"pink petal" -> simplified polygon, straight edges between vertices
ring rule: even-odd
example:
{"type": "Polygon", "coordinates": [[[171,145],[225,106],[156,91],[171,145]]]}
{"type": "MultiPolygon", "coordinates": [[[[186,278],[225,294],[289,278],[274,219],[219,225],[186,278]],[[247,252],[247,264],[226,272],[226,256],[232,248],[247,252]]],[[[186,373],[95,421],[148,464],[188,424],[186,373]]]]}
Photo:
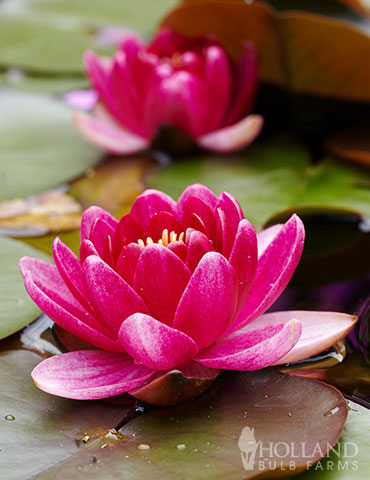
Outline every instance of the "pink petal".
{"type": "Polygon", "coordinates": [[[150,141],[127,130],[123,127],[119,127],[101,120],[94,116],[79,112],[75,112],[73,116],[74,122],[76,127],[80,133],[86,140],[97,148],[111,154],[118,155],[130,155],[147,149],[149,145],[150,141]]]}
{"type": "Polygon", "coordinates": [[[259,134],[263,125],[263,117],[255,114],[251,114],[232,125],[201,136],[196,139],[197,144],[205,149],[219,153],[230,153],[241,149],[252,143],[259,134]]]}
{"type": "Polygon", "coordinates": [[[237,370],[255,370],[267,367],[273,364],[289,352],[297,342],[301,334],[301,325],[299,321],[295,320],[291,320],[285,324],[271,325],[271,326],[251,331],[239,331],[226,337],[198,354],[195,360],[203,365],[214,368],[237,370]]]}
{"type": "Polygon", "coordinates": [[[83,262],[88,256],[93,255],[99,255],[93,243],[89,240],[83,240],[80,247],[80,263],[84,263],[83,262]]]}
{"type": "Polygon", "coordinates": [[[51,298],[34,282],[30,271],[24,272],[25,287],[30,296],[35,302],[51,319],[65,330],[88,343],[104,350],[118,352],[122,352],[123,348],[120,344],[108,336],[102,333],[105,329],[104,325],[101,325],[95,329],[85,323],[68,311],[51,298]]]}
{"type": "Polygon", "coordinates": [[[114,268],[115,260],[114,262],[113,254],[112,239],[111,235],[108,235],[104,237],[102,248],[102,253],[101,257],[110,267],[114,268]]]}
{"type": "Polygon", "coordinates": [[[133,76],[133,73],[128,60],[128,55],[120,51],[117,51],[113,58],[113,63],[110,78],[110,86],[116,101],[119,106],[122,118],[121,124],[131,132],[142,137],[147,138],[148,134],[145,130],[143,125],[140,121],[140,101],[141,99],[137,91],[136,80],[133,76]]]}
{"type": "Polygon", "coordinates": [[[101,218],[103,220],[115,230],[117,228],[118,222],[110,213],[105,210],[101,208],[96,206],[92,206],[85,210],[82,216],[81,223],[81,244],[85,239],[90,241],[90,236],[92,228],[94,223],[97,218],[101,218]]]}
{"type": "Polygon", "coordinates": [[[93,86],[98,93],[101,101],[102,101],[109,111],[118,122],[123,123],[125,119],[122,115],[112,91],[110,87],[110,67],[107,67],[102,60],[91,51],[87,51],[84,55],[84,62],[87,74],[93,86]]]}
{"type": "Polygon", "coordinates": [[[144,248],[137,265],[134,281],[134,289],[141,295],[153,317],[168,325],[172,325],[174,316],[178,303],[189,280],[191,273],[185,264],[172,252],[167,248],[158,244],[152,244],[144,248]]]}
{"type": "Polygon", "coordinates": [[[90,303],[87,295],[85,289],[82,272],[81,264],[79,258],[57,237],[52,244],[53,256],[57,268],[66,285],[72,293],[85,308],[90,309],[90,303]]]}
{"type": "Polygon", "coordinates": [[[137,361],[150,368],[157,370],[162,370],[169,369],[182,364],[193,358],[198,352],[197,346],[193,340],[185,334],[158,321],[148,315],[138,314],[134,314],[124,322],[119,332],[119,340],[129,354],[137,361]]]}
{"type": "Polygon", "coordinates": [[[167,248],[180,258],[186,264],[186,260],[188,248],[183,241],[172,241],[167,247],[167,248]]]}
{"type": "Polygon", "coordinates": [[[252,42],[247,42],[244,48],[244,52],[236,73],[236,81],[234,87],[235,94],[233,100],[231,101],[230,108],[226,116],[225,121],[225,125],[232,125],[247,114],[252,111],[253,104],[255,100],[256,93],[258,82],[258,53],[252,42]]]}
{"type": "Polygon", "coordinates": [[[302,325],[302,333],[297,343],[289,353],[275,363],[279,365],[286,363],[295,362],[317,354],[331,347],[347,335],[357,321],[357,317],[341,313],[333,312],[297,311],[284,311],[265,314],[259,317],[242,329],[243,332],[263,328],[277,324],[283,324],[287,323],[293,319],[300,321],[302,325]]]}
{"type": "Polygon", "coordinates": [[[119,257],[118,258],[116,268],[117,273],[130,285],[133,286],[134,282],[134,277],[138,260],[141,254],[143,247],[136,243],[131,243],[123,248],[119,257]]]}
{"type": "Polygon", "coordinates": [[[86,286],[91,302],[109,329],[116,335],[123,321],[132,314],[138,312],[147,313],[148,311],[145,304],[141,298],[126,281],[97,256],[90,256],[85,261],[83,265],[83,269],[85,277],[86,286]]]}
{"type": "Polygon", "coordinates": [[[98,253],[101,257],[105,259],[105,255],[104,255],[106,247],[104,246],[106,237],[110,236],[110,237],[114,236],[115,232],[114,228],[110,225],[104,220],[100,217],[94,221],[91,230],[90,235],[90,239],[94,245],[98,253]]]}
{"type": "MultiPolygon", "coordinates": [[[[105,327],[101,325],[98,320],[87,311],[78,301],[67,287],[56,266],[44,261],[29,257],[23,257],[20,262],[20,267],[21,273],[24,278],[30,274],[30,282],[43,292],[53,302],[54,302],[73,316],[77,318],[84,323],[95,329],[102,327],[103,332],[105,327]]],[[[30,297],[38,304],[37,299],[30,297]]],[[[109,337],[109,332],[105,332],[109,337]]]]}
{"type": "Polygon", "coordinates": [[[209,119],[206,132],[213,131],[221,126],[222,121],[225,116],[225,113],[230,101],[230,97],[232,90],[232,81],[230,63],[222,47],[216,45],[212,45],[204,49],[203,55],[205,64],[203,77],[204,81],[207,86],[207,93],[209,105],[209,119]]]}
{"type": "Polygon", "coordinates": [[[236,234],[238,229],[239,223],[244,217],[241,207],[233,196],[226,192],[222,192],[219,197],[216,207],[220,222],[222,239],[222,252],[225,257],[229,258],[235,239],[236,234]]]}
{"type": "Polygon", "coordinates": [[[297,215],[293,215],[286,223],[270,244],[261,257],[258,262],[255,278],[246,302],[240,314],[229,330],[233,331],[242,327],[266,311],[282,293],[288,284],[299,262],[303,248],[304,242],[304,227],[302,222],[297,215]]]}
{"type": "Polygon", "coordinates": [[[98,99],[99,95],[96,90],[91,89],[89,90],[76,90],[68,92],[63,95],[63,101],[69,106],[76,109],[89,111],[93,109],[98,99]]]}
{"type": "Polygon", "coordinates": [[[282,228],[284,224],[277,224],[263,230],[257,234],[258,252],[258,258],[260,258],[266,249],[270,244],[277,234],[282,228]]]}
{"type": "Polygon", "coordinates": [[[213,211],[214,211],[218,200],[212,191],[205,186],[201,184],[193,184],[185,189],[181,195],[178,200],[176,209],[179,217],[182,221],[184,214],[183,210],[188,198],[193,196],[199,198],[213,211]]]}
{"type": "Polygon", "coordinates": [[[200,349],[212,344],[225,330],[233,319],[236,307],[238,290],[236,276],[232,267],[222,255],[216,252],[209,252],[202,258],[193,274],[177,308],[174,323],[174,327],[182,331],[194,339],[200,349]]]}
{"type": "Polygon", "coordinates": [[[131,208],[131,214],[137,218],[145,230],[148,228],[151,218],[156,214],[162,211],[174,214],[176,206],[176,202],[169,196],[164,193],[157,190],[149,189],[137,197],[131,208]]]}
{"type": "Polygon", "coordinates": [[[184,70],[173,70],[169,64],[162,63],[156,69],[157,78],[153,78],[152,87],[148,90],[146,100],[143,106],[144,123],[148,128],[152,126],[152,132],[157,130],[162,125],[170,125],[181,130],[191,137],[197,137],[207,131],[209,111],[208,106],[204,100],[206,96],[206,87],[204,82],[194,74],[184,70]]]}
{"type": "Polygon", "coordinates": [[[211,244],[207,236],[200,232],[195,230],[188,229],[186,233],[188,247],[187,251],[186,264],[192,272],[194,271],[202,257],[208,252],[212,250],[211,244]]]}
{"type": "Polygon", "coordinates": [[[238,308],[241,309],[244,305],[254,280],[257,267],[257,240],[255,231],[251,223],[244,219],[240,221],[234,244],[230,255],[229,262],[234,269],[239,283],[238,308]]]}
{"type": "Polygon", "coordinates": [[[82,400],[91,400],[105,398],[121,394],[139,386],[151,376],[154,372],[143,366],[136,365],[128,355],[121,353],[106,352],[99,350],[82,350],[54,356],[43,361],[35,367],[32,373],[32,377],[37,387],[46,392],[68,398],[82,400]]]}
{"type": "Polygon", "coordinates": [[[216,219],[214,214],[210,207],[204,202],[201,199],[194,196],[191,196],[184,202],[182,210],[183,210],[183,221],[185,225],[189,225],[189,221],[191,217],[195,214],[200,218],[206,229],[207,235],[210,239],[214,239],[216,232],[216,219]]]}
{"type": "Polygon", "coordinates": [[[114,248],[115,256],[118,257],[121,252],[122,248],[126,245],[130,243],[136,243],[138,239],[142,239],[144,235],[143,229],[140,223],[134,215],[130,214],[125,214],[120,220],[116,229],[114,240],[114,248]]]}

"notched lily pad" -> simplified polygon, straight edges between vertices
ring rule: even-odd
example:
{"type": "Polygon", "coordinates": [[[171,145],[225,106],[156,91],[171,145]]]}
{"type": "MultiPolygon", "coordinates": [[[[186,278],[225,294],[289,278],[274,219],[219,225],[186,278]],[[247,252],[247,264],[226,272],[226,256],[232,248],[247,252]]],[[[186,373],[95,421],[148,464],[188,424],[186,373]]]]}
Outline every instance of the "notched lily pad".
{"type": "Polygon", "coordinates": [[[23,279],[19,271],[19,259],[23,256],[30,256],[48,260],[47,256],[23,243],[6,238],[0,238],[0,338],[4,338],[19,330],[37,318],[41,312],[35,304],[29,297],[24,287],[23,279]]]}

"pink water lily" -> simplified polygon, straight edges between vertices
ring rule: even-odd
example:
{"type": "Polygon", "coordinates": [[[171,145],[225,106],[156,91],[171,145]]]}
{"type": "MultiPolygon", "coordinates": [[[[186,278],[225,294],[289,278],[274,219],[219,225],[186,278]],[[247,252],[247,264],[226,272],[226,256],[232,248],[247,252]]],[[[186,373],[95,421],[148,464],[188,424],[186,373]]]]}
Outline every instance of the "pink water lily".
{"type": "Polygon", "coordinates": [[[251,42],[245,45],[244,53],[238,65],[233,65],[217,40],[209,37],[191,38],[164,28],[146,47],[136,36],[128,36],[111,59],[101,58],[88,51],[84,57],[87,74],[93,87],[100,97],[91,114],[80,112],[75,113],[75,124],[83,137],[100,149],[113,154],[130,154],[147,149],[161,125],[170,125],[184,132],[203,148],[219,152],[229,152],[243,148],[254,140],[262,128],[263,120],[260,115],[251,114],[258,80],[258,69],[257,52],[251,42]]]}
{"type": "Polygon", "coordinates": [[[293,311],[264,313],[285,289],[300,259],[304,242],[304,226],[295,214],[283,225],[276,225],[256,235],[254,228],[244,217],[240,206],[232,195],[223,191],[217,198],[206,186],[192,185],[184,191],[177,202],[161,191],[147,190],[137,198],[128,214],[119,221],[99,207],[91,207],[82,215],[80,259],[57,238],[53,244],[54,264],[25,256],[20,263],[28,293],[38,305],[59,327],[88,343],[91,349],[68,352],[44,360],[33,371],[33,379],[40,388],[52,394],[78,399],[104,398],[127,392],[140,397],[139,392],[151,384],[160,385],[162,378],[175,370],[187,377],[203,379],[215,378],[221,369],[254,370],[278,364],[297,361],[318,353],[329,347],[345,336],[355,323],[356,318],[342,313],[293,311]]]}

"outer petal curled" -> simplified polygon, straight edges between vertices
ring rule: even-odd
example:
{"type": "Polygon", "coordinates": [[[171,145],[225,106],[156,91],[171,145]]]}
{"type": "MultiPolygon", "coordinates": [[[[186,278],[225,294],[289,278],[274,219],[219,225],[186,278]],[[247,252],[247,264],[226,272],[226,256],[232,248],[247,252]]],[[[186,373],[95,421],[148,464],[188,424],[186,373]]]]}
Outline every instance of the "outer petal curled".
{"type": "Polygon", "coordinates": [[[242,331],[246,332],[276,324],[286,323],[293,319],[300,321],[302,325],[302,334],[298,341],[291,351],[277,362],[278,365],[286,363],[295,362],[317,354],[329,348],[343,338],[353,327],[357,320],[357,316],[334,312],[296,311],[284,311],[265,314],[258,318],[250,324],[243,328],[242,331]]]}
{"type": "Polygon", "coordinates": [[[32,373],[32,377],[35,383],[40,389],[52,394],[72,399],[89,400],[105,398],[121,394],[139,386],[152,375],[153,371],[143,366],[136,365],[128,355],[121,353],[116,353],[97,350],[83,350],[58,355],[48,358],[35,367],[32,373]]]}
{"type": "Polygon", "coordinates": [[[220,153],[227,153],[236,151],[245,147],[252,143],[259,134],[263,125],[263,116],[252,114],[232,125],[201,136],[196,139],[196,141],[202,148],[220,153]]]}
{"type": "Polygon", "coordinates": [[[289,352],[297,342],[301,334],[302,327],[299,321],[293,319],[285,324],[276,324],[257,330],[245,332],[241,331],[236,332],[221,340],[198,354],[194,359],[203,365],[213,368],[240,370],[255,370],[267,367],[273,364],[289,352]]]}

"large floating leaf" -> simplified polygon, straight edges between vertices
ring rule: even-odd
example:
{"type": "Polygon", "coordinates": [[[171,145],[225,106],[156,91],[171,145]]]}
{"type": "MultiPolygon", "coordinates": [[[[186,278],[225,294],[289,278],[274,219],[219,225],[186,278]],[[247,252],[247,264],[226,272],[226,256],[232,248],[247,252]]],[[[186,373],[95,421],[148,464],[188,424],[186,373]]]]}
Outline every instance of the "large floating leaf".
{"type": "Polygon", "coordinates": [[[156,24],[169,8],[173,7],[177,2],[177,0],[139,0],[133,1],[111,0],[81,0],[77,1],[73,0],[28,0],[27,5],[33,13],[50,14],[56,14],[62,17],[66,17],[73,21],[92,25],[111,24],[143,30],[152,30],[156,24]]]}
{"type": "Polygon", "coordinates": [[[327,17],[299,11],[291,11],[278,13],[262,2],[246,2],[242,0],[193,0],[178,7],[164,19],[163,25],[191,35],[202,34],[215,34],[221,39],[232,56],[238,58],[247,39],[253,40],[259,50],[261,77],[263,81],[286,87],[296,93],[311,94],[355,101],[370,101],[370,65],[366,60],[370,54],[370,35],[349,23],[327,17]]]}
{"type": "Polygon", "coordinates": [[[0,162],[0,200],[4,200],[31,194],[54,186],[78,176],[97,162],[101,154],[81,139],[75,130],[71,118],[71,111],[56,100],[45,96],[3,90],[0,94],[0,149],[1,153],[0,162]]]}
{"type": "Polygon", "coordinates": [[[153,172],[148,179],[148,186],[158,188],[177,198],[187,185],[198,182],[203,183],[218,193],[223,190],[231,192],[240,201],[246,216],[257,226],[263,225],[272,217],[283,211],[320,210],[324,211],[347,210],[370,215],[370,175],[362,170],[331,159],[326,159],[316,166],[310,165],[308,154],[303,148],[293,141],[279,139],[265,144],[255,145],[249,148],[243,157],[225,158],[200,157],[181,161],[167,168],[153,172]]]}
{"type": "Polygon", "coordinates": [[[83,74],[83,66],[81,60],[83,52],[92,44],[91,40],[85,35],[48,25],[44,22],[4,15],[0,15],[0,66],[5,67],[16,67],[34,72],[38,72],[83,74]]]}
{"type": "Polygon", "coordinates": [[[47,260],[46,256],[31,247],[19,242],[5,238],[0,238],[0,338],[6,337],[19,330],[35,319],[40,314],[40,310],[29,297],[24,287],[23,279],[19,271],[19,259],[23,256],[31,256],[47,260]]]}
{"type": "MultiPolygon", "coordinates": [[[[0,384],[9,386],[0,392],[0,437],[2,465],[1,472],[7,480],[64,478],[85,479],[108,479],[122,478],[135,480],[139,478],[171,480],[177,479],[213,479],[244,480],[262,473],[257,462],[252,470],[244,470],[239,445],[239,438],[244,427],[248,427],[240,444],[245,450],[246,434],[254,429],[255,440],[276,445],[280,442],[296,443],[295,456],[301,442],[306,442],[306,452],[293,459],[289,455],[279,459],[272,453],[272,461],[279,460],[278,465],[287,465],[292,459],[299,470],[305,467],[308,454],[313,461],[320,459],[318,444],[323,454],[337,441],[347,415],[346,404],[338,391],[322,383],[296,377],[284,376],[272,370],[230,375],[223,380],[215,397],[186,411],[155,411],[131,422],[121,430],[122,437],[107,432],[108,428],[116,424],[124,414],[123,408],[99,402],[81,402],[59,399],[40,391],[31,383],[30,370],[41,358],[31,352],[13,351],[0,354],[0,384]]],[[[260,458],[258,450],[255,461],[260,458]]]]}

